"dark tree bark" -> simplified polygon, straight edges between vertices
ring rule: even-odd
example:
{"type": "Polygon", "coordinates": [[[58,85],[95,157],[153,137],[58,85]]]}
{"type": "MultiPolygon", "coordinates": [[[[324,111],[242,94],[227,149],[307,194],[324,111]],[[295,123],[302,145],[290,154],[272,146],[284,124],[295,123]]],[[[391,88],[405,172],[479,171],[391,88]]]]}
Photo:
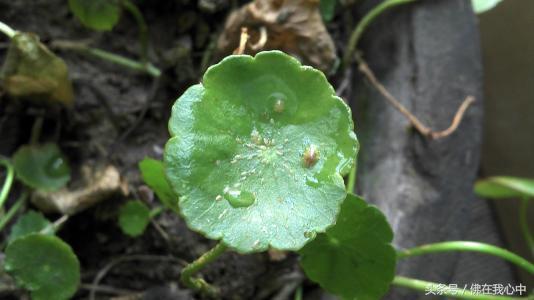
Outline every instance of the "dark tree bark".
{"type": "MultiPolygon", "coordinates": [[[[466,96],[473,95],[478,100],[467,112],[457,131],[450,136],[439,140],[429,140],[410,130],[408,120],[391,106],[358,75],[355,82],[357,94],[353,103],[357,131],[361,142],[360,163],[358,171],[358,191],[368,200],[378,205],[385,213],[395,232],[395,245],[401,249],[428,243],[465,239],[484,240],[495,243],[499,241],[488,205],[473,195],[473,185],[479,166],[482,124],[482,71],[477,22],[468,0],[433,0],[420,2],[393,10],[371,26],[360,46],[364,56],[379,79],[406,107],[431,128],[440,130],[448,127],[457,109],[466,96]]],[[[479,259],[472,270],[465,270],[462,265],[474,257],[463,258],[457,254],[436,254],[402,261],[398,266],[397,274],[445,283],[476,283],[513,282],[509,266],[492,258],[479,259]],[[483,266],[490,266],[495,272],[476,272],[483,266]]],[[[417,296],[399,288],[390,293],[389,299],[415,299],[417,296]]]]}

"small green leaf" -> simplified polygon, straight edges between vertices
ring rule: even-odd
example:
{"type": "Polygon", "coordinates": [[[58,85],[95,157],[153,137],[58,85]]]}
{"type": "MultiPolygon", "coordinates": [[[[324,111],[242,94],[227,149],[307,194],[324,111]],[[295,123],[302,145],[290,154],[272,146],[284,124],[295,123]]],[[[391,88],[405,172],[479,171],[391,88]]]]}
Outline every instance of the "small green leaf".
{"type": "Polygon", "coordinates": [[[139,164],[139,168],[144,182],[155,192],[157,196],[163,204],[167,207],[172,209],[176,212],[180,211],[179,210],[178,205],[178,197],[175,195],[166,178],[163,162],[162,161],[146,157],[139,164]]]}
{"type": "Polygon", "coordinates": [[[74,15],[79,19],[82,24],[94,30],[104,31],[112,29],[117,23],[119,19],[121,10],[118,1],[114,0],[69,0],[69,6],[74,15]]]}
{"type": "Polygon", "coordinates": [[[42,215],[42,213],[31,210],[20,217],[11,229],[10,234],[8,238],[8,243],[10,243],[16,239],[33,233],[41,233],[42,229],[50,228],[50,230],[46,230],[45,234],[54,234],[54,233],[51,227],[51,222],[42,215]]]}
{"type": "Polygon", "coordinates": [[[394,277],[396,258],[396,253],[391,244],[393,233],[384,215],[375,207],[369,205],[359,197],[349,194],[343,204],[336,224],[323,234],[319,234],[316,238],[299,251],[301,258],[301,265],[309,278],[318,283],[326,290],[345,299],[372,300],[381,298],[387,291],[394,277]]]}
{"type": "Polygon", "coordinates": [[[119,223],[121,230],[126,234],[135,237],[141,235],[145,230],[147,226],[150,221],[150,211],[148,207],[140,201],[136,200],[137,201],[129,201],[121,207],[119,214],[119,223]]]}
{"type": "Polygon", "coordinates": [[[39,234],[31,234],[15,240],[7,246],[4,268],[7,272],[14,277],[18,285],[30,291],[33,300],[57,300],[68,299],[73,296],[77,289],[80,279],[80,268],[78,260],[69,245],[64,242],[55,236],[39,234]]]}
{"type": "Polygon", "coordinates": [[[27,185],[33,188],[48,191],[58,190],[66,185],[70,179],[70,168],[63,155],[57,145],[52,143],[48,143],[41,145],[27,145],[21,146],[13,156],[13,162],[16,174],[19,179],[27,185]]]}
{"type": "Polygon", "coordinates": [[[19,97],[32,99],[38,102],[43,100],[53,103],[61,103],[68,106],[72,104],[74,98],[72,85],[68,77],[68,71],[66,63],[52,52],[40,42],[37,35],[30,33],[19,33],[12,38],[4,64],[0,72],[0,77],[3,86],[9,95],[13,97],[19,97]]]}
{"type": "Polygon", "coordinates": [[[502,0],[471,0],[473,8],[476,14],[480,14],[490,10],[492,9],[499,4],[502,0]]]}
{"type": "Polygon", "coordinates": [[[491,177],[484,180],[477,181],[475,185],[475,193],[480,197],[500,199],[501,198],[506,198],[523,197],[534,198],[534,179],[500,176],[498,177],[491,177]]]}
{"type": "Polygon", "coordinates": [[[320,11],[322,18],[324,22],[329,22],[333,19],[337,2],[337,0],[320,0],[320,11]]]}
{"type": "Polygon", "coordinates": [[[230,56],[208,69],[201,84],[190,87],[174,104],[169,125],[171,137],[166,146],[164,158],[167,177],[175,192],[180,195],[179,204],[181,213],[190,227],[213,239],[221,239],[227,245],[242,253],[263,251],[271,247],[284,250],[297,250],[310,240],[310,232],[323,232],[335,222],[340,206],[346,195],[342,176],[349,172],[354,162],[358,147],[350,111],[320,71],[300,64],[297,60],[279,51],[266,51],[253,57],[246,55],[230,56]]]}

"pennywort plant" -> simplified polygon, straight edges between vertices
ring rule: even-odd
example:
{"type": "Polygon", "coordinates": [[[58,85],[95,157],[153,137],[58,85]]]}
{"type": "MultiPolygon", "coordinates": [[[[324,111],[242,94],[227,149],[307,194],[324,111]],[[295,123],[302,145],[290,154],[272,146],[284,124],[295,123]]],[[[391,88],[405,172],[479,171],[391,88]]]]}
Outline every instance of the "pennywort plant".
{"type": "Polygon", "coordinates": [[[144,182],[157,196],[163,206],[157,206],[153,208],[149,208],[146,204],[139,200],[132,200],[125,203],[119,211],[118,225],[124,233],[132,237],[136,237],[142,235],[151,220],[166,209],[179,213],[178,205],[175,202],[176,196],[166,179],[163,162],[146,156],[138,165],[141,176],[144,182]]]}
{"type": "MultiPolygon", "coordinates": [[[[5,242],[5,258],[2,269],[13,277],[18,286],[29,291],[32,299],[55,300],[70,299],[77,290],[80,279],[80,266],[77,258],[70,246],[54,235],[68,216],[63,216],[53,223],[48,220],[40,213],[30,210],[18,217],[5,242]]],[[[6,168],[6,178],[0,192],[0,207],[2,211],[0,218],[0,231],[24,208],[30,189],[38,190],[53,191],[66,185],[70,178],[70,169],[57,145],[49,143],[47,144],[31,144],[20,147],[11,160],[0,157],[0,164],[6,168]],[[4,215],[3,209],[15,178],[25,185],[25,190],[4,215]]]]}
{"type": "MultiPolygon", "coordinates": [[[[167,178],[174,191],[180,195],[180,212],[190,227],[213,239],[220,240],[220,244],[201,260],[208,261],[222,253],[228,247],[243,254],[264,251],[270,248],[282,250],[298,250],[334,223],[346,194],[342,176],[349,172],[354,162],[358,147],[349,108],[336,94],[320,71],[302,65],[295,59],[279,51],[268,51],[255,56],[239,55],[227,57],[220,63],[208,69],[202,83],[189,88],[173,107],[169,128],[171,137],[166,146],[164,158],[167,178]]],[[[207,290],[202,282],[190,279],[190,269],[186,267],[182,281],[192,288],[207,290]]]]}
{"type": "MultiPolygon", "coordinates": [[[[456,241],[426,245],[396,252],[392,245],[393,231],[380,210],[348,192],[342,177],[354,169],[358,146],[349,107],[338,97],[321,71],[302,65],[295,59],[279,51],[264,51],[255,56],[231,55],[207,70],[201,83],[190,87],[174,104],[169,124],[170,138],[165,146],[163,166],[167,181],[155,182],[163,167],[156,162],[144,160],[141,164],[144,179],[166,203],[182,216],[190,228],[217,242],[216,246],[182,269],[181,280],[184,285],[203,294],[216,297],[218,289],[197,276],[201,270],[228,250],[244,254],[266,251],[270,249],[296,251],[301,257],[300,264],[307,276],[328,291],[345,299],[379,299],[393,285],[420,290],[423,285],[432,283],[395,275],[396,261],[414,256],[453,251],[471,251],[498,256],[534,274],[534,264],[504,249],[476,242],[456,241]]],[[[465,294],[463,299],[502,299],[495,296],[465,294]]],[[[355,172],[351,172],[349,187],[354,185],[355,172]]],[[[454,291],[445,291],[446,296],[455,297],[454,291]]]]}
{"type": "Polygon", "coordinates": [[[136,70],[143,71],[154,77],[159,77],[162,72],[150,63],[148,57],[149,46],[148,35],[148,27],[142,14],[138,7],[131,0],[69,0],[68,3],[71,11],[84,26],[97,31],[107,31],[112,30],[119,21],[123,10],[129,12],[137,24],[139,33],[140,57],[142,62],[140,62],[98,49],[88,47],[81,45],[70,45],[70,47],[96,57],[136,70]]]}

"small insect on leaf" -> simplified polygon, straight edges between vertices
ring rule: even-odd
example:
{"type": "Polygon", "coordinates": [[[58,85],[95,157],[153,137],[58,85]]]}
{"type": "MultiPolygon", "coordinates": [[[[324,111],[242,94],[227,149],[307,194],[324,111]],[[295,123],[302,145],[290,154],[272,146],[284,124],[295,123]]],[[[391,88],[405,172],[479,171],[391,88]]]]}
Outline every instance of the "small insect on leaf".
{"type": "Polygon", "coordinates": [[[303,160],[304,164],[307,168],[311,168],[312,167],[316,164],[319,159],[319,151],[316,146],[312,144],[313,145],[308,146],[304,152],[303,156],[303,160]]]}

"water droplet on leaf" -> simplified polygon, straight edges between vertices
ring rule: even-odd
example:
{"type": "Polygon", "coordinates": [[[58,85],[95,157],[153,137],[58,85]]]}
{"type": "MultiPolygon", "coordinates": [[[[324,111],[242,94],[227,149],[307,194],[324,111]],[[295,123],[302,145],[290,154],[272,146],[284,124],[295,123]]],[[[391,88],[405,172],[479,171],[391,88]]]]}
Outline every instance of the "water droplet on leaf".
{"type": "Polygon", "coordinates": [[[60,157],[52,157],[47,163],[45,167],[45,170],[46,174],[52,177],[59,177],[64,176],[67,172],[68,174],[68,167],[65,161],[60,157]]]}
{"type": "Polygon", "coordinates": [[[273,110],[277,113],[281,113],[284,111],[287,98],[285,94],[277,92],[270,94],[268,100],[270,104],[271,102],[273,106],[273,110]]]}
{"type": "Polygon", "coordinates": [[[251,141],[255,144],[261,144],[262,140],[262,139],[259,133],[255,127],[251,133],[251,141]]]}
{"type": "Polygon", "coordinates": [[[309,177],[309,175],[306,179],[306,184],[311,187],[316,188],[320,186],[318,179],[314,177],[309,177]]]}
{"type": "Polygon", "coordinates": [[[224,195],[224,197],[229,203],[233,208],[247,207],[251,205],[255,202],[255,197],[253,193],[245,191],[241,191],[236,189],[229,188],[225,188],[224,195]]]}
{"type": "Polygon", "coordinates": [[[274,111],[278,113],[282,113],[284,111],[285,103],[282,99],[277,99],[274,105],[274,111]]]}

